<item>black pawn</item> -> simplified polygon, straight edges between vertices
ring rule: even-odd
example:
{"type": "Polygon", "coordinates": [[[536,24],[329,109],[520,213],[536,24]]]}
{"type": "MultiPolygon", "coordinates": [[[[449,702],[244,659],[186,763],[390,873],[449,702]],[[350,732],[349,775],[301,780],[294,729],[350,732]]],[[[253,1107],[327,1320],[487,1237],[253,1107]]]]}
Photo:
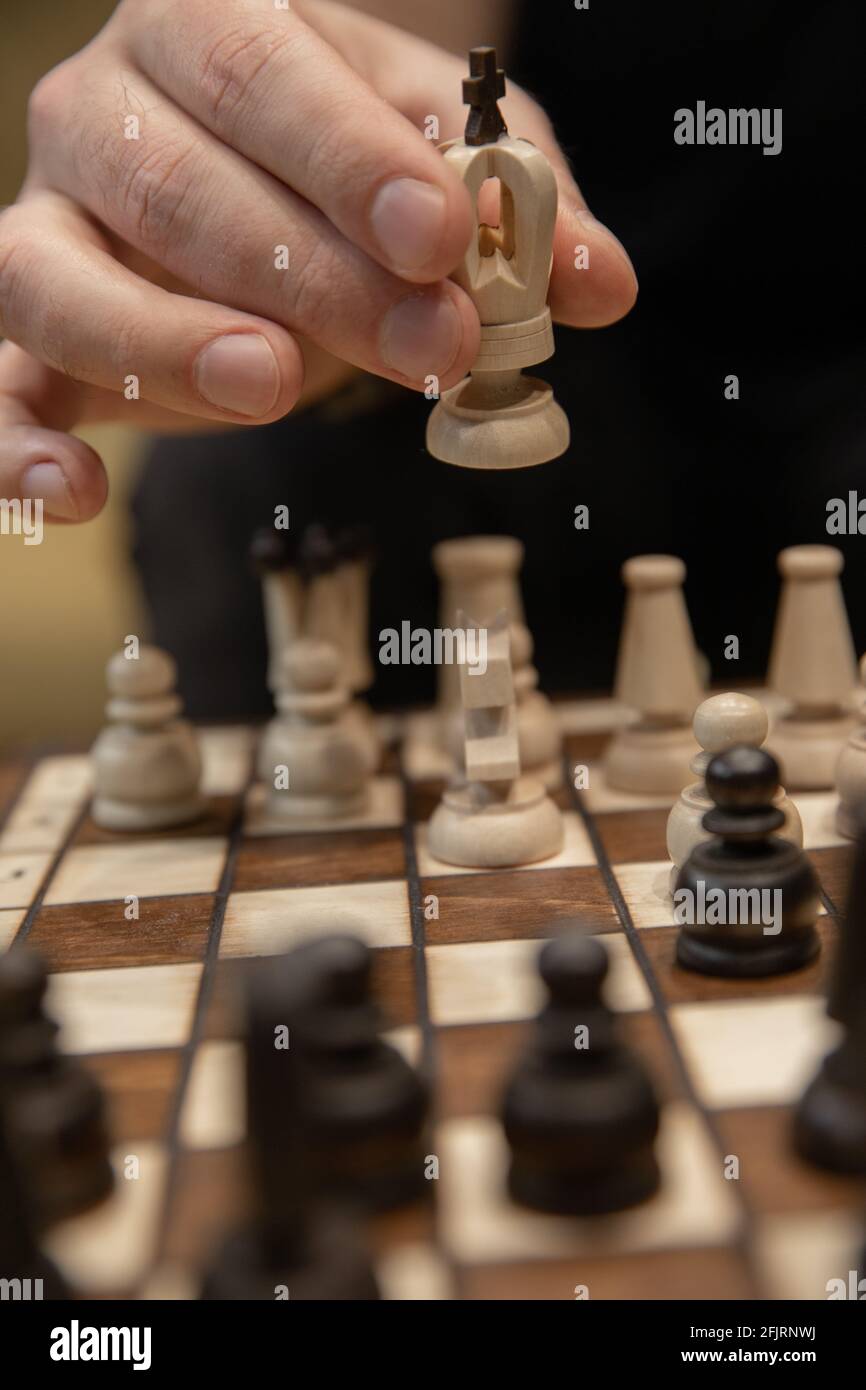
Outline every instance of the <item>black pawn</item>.
{"type": "Polygon", "coordinates": [[[6,1292],[3,1297],[17,1297],[29,1300],[60,1300],[70,1297],[69,1291],[57,1269],[39,1248],[32,1193],[25,1181],[18,1158],[10,1138],[6,1107],[0,1104],[0,1279],[6,1292]]]}
{"type": "Polygon", "coordinates": [[[738,744],[715,756],[706,768],[706,789],[716,805],[703,817],[703,826],[714,838],[697,845],[679,873],[674,900],[679,920],[685,920],[677,942],[677,961],[683,967],[706,974],[730,977],[758,977],[785,973],[801,968],[817,954],[820,944],[815,925],[820,899],[818,880],[803,850],[776,835],[784,822],[784,812],[772,803],[779,784],[779,768],[773,756],[763,749],[738,744]],[[688,890],[689,898],[679,898],[681,890],[688,890]]]}
{"type": "Polygon", "coordinates": [[[306,1083],[299,1067],[290,1024],[309,982],[298,974],[289,979],[278,960],[257,961],[247,977],[245,1029],[248,1169],[252,1211],[249,1220],[228,1238],[206,1276],[202,1290],[204,1299],[236,1301],[349,1301],[377,1299],[379,1294],[369,1257],[354,1221],[318,1202],[316,1173],[309,1149],[303,1090],[306,1083]]]}
{"type": "Polygon", "coordinates": [[[657,1100],[641,1061],[617,1039],[615,1018],[602,998],[602,986],[608,970],[608,953],[597,939],[571,933],[545,945],[538,964],[550,996],[535,1025],[534,1034],[504,1093],[503,1122],[511,1150],[509,1192],[515,1201],[543,1211],[568,1215],[602,1214],[633,1206],[656,1193],[660,1175],[653,1147],[659,1120],[657,1100]]]}
{"type": "Polygon", "coordinates": [[[797,1151],[809,1161],[838,1173],[866,1174],[866,822],[863,807],[858,816],[859,826],[845,915],[839,926],[839,942],[828,1002],[828,1013],[844,1028],[841,1042],[826,1058],[802,1098],[794,1115],[794,1141],[797,1151]]]}
{"type": "Polygon", "coordinates": [[[381,1037],[381,1017],[371,995],[372,952],[363,942],[350,936],[335,935],[306,943],[289,954],[280,965],[288,974],[306,982],[291,1020],[292,1043],[303,1084],[302,1089],[310,1155],[323,1193],[374,1210],[385,1210],[414,1201],[430,1192],[424,1176],[423,1131],[427,1108],[427,1087],[401,1054],[381,1037]]]}
{"type": "Polygon", "coordinates": [[[38,955],[18,947],[0,957],[0,1097],[6,1108],[12,1145],[20,1154],[34,1192],[35,1218],[41,1227],[88,1210],[111,1193],[113,1180],[102,1092],[92,1075],[57,1050],[57,1024],[43,1012],[48,973],[38,955]]]}

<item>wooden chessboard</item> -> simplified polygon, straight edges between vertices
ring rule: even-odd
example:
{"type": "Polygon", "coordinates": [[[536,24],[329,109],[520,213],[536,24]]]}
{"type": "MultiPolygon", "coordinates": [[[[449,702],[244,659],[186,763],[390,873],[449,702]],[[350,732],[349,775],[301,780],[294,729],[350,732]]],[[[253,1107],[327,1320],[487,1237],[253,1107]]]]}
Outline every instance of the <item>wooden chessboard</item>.
{"type": "Polygon", "coordinates": [[[557,792],[567,825],[564,851],[542,866],[509,871],[465,872],[431,860],[424,833],[446,769],[428,747],[424,718],[384,721],[394,743],[366,814],[350,823],[274,832],[251,774],[256,736],[245,728],[201,731],[211,814],[183,832],[124,838],[95,828],[88,812],[88,757],[55,756],[0,771],[0,948],[24,939],[46,957],[51,972],[50,1007],[62,1025],[63,1047],[84,1059],[107,1090],[118,1180],[115,1195],[104,1206],[53,1231],[48,1247],[76,1286],[94,1295],[194,1298],[200,1265],[243,1205],[241,1055],[233,1034],[232,987],[245,959],[284,950],[309,934],[340,928],[356,931],[375,948],[375,984],[392,1039],[433,1076],[435,1105],[428,1150],[440,1162],[429,1205],[380,1220],[373,1231],[384,1292],[392,1298],[574,1299],[584,1287],[591,1298],[826,1298],[826,1282],[858,1267],[863,1186],[814,1171],[792,1155],[788,1140],[790,1107],[833,1037],[822,1007],[849,851],[834,829],[832,794],[796,797],[824,893],[821,958],[800,973],[755,983],[706,978],[677,969],[664,833],[668,804],[606,790],[597,760],[621,712],[609,700],[560,705],[569,763],[589,766],[589,790],[557,792]],[[658,1197],[629,1213],[585,1221],[539,1216],[510,1206],[502,1187],[507,1154],[496,1114],[503,1079],[541,996],[533,963],[543,940],[570,924],[603,936],[612,961],[608,995],[627,1038],[647,1061],[664,1104],[659,1150],[664,1182],[658,1197]],[[739,1179],[724,1177],[728,1155],[739,1160],[739,1179]]]}

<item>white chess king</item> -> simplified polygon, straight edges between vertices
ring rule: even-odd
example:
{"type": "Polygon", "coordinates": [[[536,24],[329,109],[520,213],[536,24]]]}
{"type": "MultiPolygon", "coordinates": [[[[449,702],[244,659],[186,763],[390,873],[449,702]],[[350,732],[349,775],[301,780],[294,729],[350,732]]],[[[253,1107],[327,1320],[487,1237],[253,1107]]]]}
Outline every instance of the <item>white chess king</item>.
{"type": "Polygon", "coordinates": [[[556,177],[544,154],[528,141],[510,136],[496,102],[505,92],[505,80],[492,48],[475,48],[470,53],[470,78],[464,81],[463,95],[470,108],[464,138],[445,143],[442,152],[468,188],[475,206],[483,184],[495,178],[500,185],[500,222],[494,227],[482,222],[453,278],[467,292],[477,308],[481,322],[481,345],[470,375],[444,393],[429,417],[426,443],[431,454],[448,463],[475,468],[519,468],[542,463],[562,455],[569,443],[569,422],[546,382],[524,375],[522,369],[551,357],[555,347],[547,299],[557,207],[556,177]]]}

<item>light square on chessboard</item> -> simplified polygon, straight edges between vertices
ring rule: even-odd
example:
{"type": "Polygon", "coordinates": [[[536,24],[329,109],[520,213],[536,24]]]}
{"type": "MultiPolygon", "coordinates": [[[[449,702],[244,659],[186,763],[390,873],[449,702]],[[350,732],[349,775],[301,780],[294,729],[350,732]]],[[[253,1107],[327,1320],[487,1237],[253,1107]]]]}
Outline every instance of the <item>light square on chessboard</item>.
{"type": "Polygon", "coordinates": [[[398,778],[390,776],[380,776],[370,779],[368,803],[363,810],[350,816],[328,818],[276,816],[265,805],[265,785],[258,781],[249,790],[245,803],[243,829],[246,836],[303,834],[315,831],[333,831],[367,828],[401,827],[404,817],[404,800],[402,786],[398,778]]]}
{"type": "Polygon", "coordinates": [[[92,765],[88,754],[70,754],[45,757],[38,762],[23,788],[19,798],[28,804],[70,802],[81,804],[90,796],[92,785],[92,765]]]}
{"type": "Polygon", "coordinates": [[[831,1280],[842,1280],[847,1292],[842,1297],[850,1298],[850,1271],[856,1271],[863,1278],[862,1251],[863,1235],[862,1224],[848,1212],[827,1211],[758,1217],[753,1230],[753,1250],[766,1297],[784,1300],[827,1300],[833,1286],[827,1288],[831,1280]]]}
{"type": "Polygon", "coordinates": [[[26,909],[5,909],[0,912],[0,952],[5,951],[11,944],[18,930],[26,915],[26,909]]]}
{"type": "Polygon", "coordinates": [[[45,905],[137,897],[161,897],[176,894],[214,892],[218,885],[228,844],[225,836],[150,840],[126,839],[117,843],[78,846],[70,849],[63,858],[45,894],[45,905]]]}
{"type": "Polygon", "coordinates": [[[724,1180],[722,1163],[699,1113],[687,1103],[675,1102],[663,1107],[657,1149],[663,1184],[655,1197],[632,1210],[586,1220],[536,1213],[510,1202],[506,1188],[509,1150],[501,1125],[491,1116],[449,1120],[436,1129],[432,1147],[440,1160],[440,1219],[446,1249],[460,1264],[471,1265],[487,1261],[546,1259],[582,1254],[589,1256],[692,1246],[724,1245],[736,1238],[740,1223],[739,1208],[732,1184],[724,1180]]]}
{"type": "MultiPolygon", "coordinates": [[[[426,947],[431,1017],[436,1025],[517,1021],[536,1015],[544,999],[544,987],[538,975],[537,962],[542,942],[537,940],[501,940],[426,947]]],[[[610,971],[605,984],[605,997],[614,1010],[638,1010],[651,1008],[651,997],[624,935],[609,934],[603,938],[610,960],[610,971]]]]}
{"type": "Polygon", "coordinates": [[[554,930],[581,929],[596,933],[620,930],[620,924],[600,869],[593,867],[573,867],[557,869],[539,867],[533,875],[516,870],[500,870],[472,875],[451,875],[421,879],[421,895],[425,901],[432,895],[438,899],[438,917],[425,921],[427,944],[444,944],[465,941],[549,936],[554,930]]]}
{"type": "Polygon", "coordinates": [[[165,1152],[160,1144],[141,1143],[117,1147],[111,1152],[116,1184],[112,1195],[97,1208],[58,1225],[51,1230],[45,1240],[46,1250],[72,1285],[83,1294],[118,1293],[130,1294],[147,1271],[154,1256],[160,1207],[164,1197],[167,1165],[165,1152]],[[138,1177],[127,1177],[130,1157],[138,1160],[138,1177]]]}
{"type": "Polygon", "coordinates": [[[359,883],[230,893],[228,900],[220,944],[221,957],[244,957],[275,954],[289,949],[300,941],[337,931],[355,934],[375,948],[411,945],[411,927],[407,884],[402,879],[359,883]]]}
{"type": "Polygon", "coordinates": [[[60,1045],[63,1051],[72,1054],[183,1046],[188,1040],[202,968],[200,964],[186,963],[101,970],[73,971],[50,976],[46,1008],[61,1026],[60,1045]]]}
{"type": "Polygon", "coordinates": [[[668,1012],[678,1043],[703,1101],[709,1108],[793,1103],[800,1095],[837,1036],[837,1027],[826,1017],[824,1000],[817,996],[795,995],[760,999],[713,1001],[673,1005],[668,1012]]]}
{"type": "MultiPolygon", "coordinates": [[[[621,863],[614,866],[614,872],[630,915],[635,926],[642,929],[663,927],[676,925],[674,903],[670,887],[671,861],[667,859],[638,863],[621,863]]],[[[819,915],[826,912],[822,903],[818,908],[819,915]]]]}
{"type": "Polygon", "coordinates": [[[594,814],[632,812],[653,809],[669,809],[675,799],[670,794],[654,795],[647,793],[633,793],[616,789],[607,785],[602,762],[594,762],[587,764],[587,786],[580,788],[580,794],[589,811],[594,814]]]}
{"type": "MultiPolygon", "coordinates": [[[[563,815],[565,839],[563,848],[558,854],[533,864],[514,866],[514,872],[529,872],[535,870],[595,865],[597,861],[589,836],[578,814],[568,810],[563,815]]],[[[428,849],[426,824],[420,822],[415,828],[418,871],[421,877],[502,872],[501,870],[464,867],[446,864],[434,857],[428,849]]]]}
{"type": "Polygon", "coordinates": [[[568,1258],[514,1261],[469,1266],[459,1270],[461,1297],[469,1300],[574,1301],[584,1289],[590,1301],[677,1301],[755,1299],[758,1295],[747,1261],[737,1248],[715,1247],[585,1256],[581,1254],[568,1258]]]}
{"type": "MultiPolygon", "coordinates": [[[[206,1040],[196,1051],[189,1083],[182,1106],[180,1125],[181,1142],[189,1149],[221,1149],[242,1142],[245,1136],[244,1070],[245,1062],[243,1044],[233,1040],[206,1040]]],[[[385,1031],[382,1036],[400,1051],[412,1065],[417,1065],[421,1050],[420,1030],[414,1025],[385,1031]]]]}
{"type": "Polygon", "coordinates": [[[37,893],[52,862],[52,854],[45,852],[37,853],[0,854],[0,909],[28,907],[37,893]]]}
{"type": "Polygon", "coordinates": [[[18,800],[0,835],[0,854],[14,854],[30,852],[56,852],[65,841],[76,819],[81,814],[81,805],[74,801],[18,800]]]}

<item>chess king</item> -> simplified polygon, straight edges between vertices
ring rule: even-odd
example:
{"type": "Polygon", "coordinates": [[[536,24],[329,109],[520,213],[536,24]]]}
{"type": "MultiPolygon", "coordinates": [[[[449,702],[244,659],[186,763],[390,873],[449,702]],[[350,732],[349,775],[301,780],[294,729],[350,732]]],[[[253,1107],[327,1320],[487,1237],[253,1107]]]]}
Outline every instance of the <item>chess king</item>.
{"type": "Polygon", "coordinates": [[[480,350],[469,376],[445,392],[429,416],[426,440],[428,451],[440,460],[465,467],[506,469],[540,464],[560,456],[569,445],[569,421],[545,382],[523,374],[522,369],[551,357],[555,348],[547,298],[557,206],[557,188],[554,173],[545,156],[530,142],[509,135],[496,101],[505,94],[504,72],[496,67],[495,50],[484,46],[470,51],[470,77],[463,82],[463,99],[471,106],[463,138],[444,143],[442,152],[465,183],[476,205],[482,185],[491,178],[500,180],[500,226],[493,227],[479,221],[478,231],[453,277],[475,303],[481,322],[480,350]]]}

